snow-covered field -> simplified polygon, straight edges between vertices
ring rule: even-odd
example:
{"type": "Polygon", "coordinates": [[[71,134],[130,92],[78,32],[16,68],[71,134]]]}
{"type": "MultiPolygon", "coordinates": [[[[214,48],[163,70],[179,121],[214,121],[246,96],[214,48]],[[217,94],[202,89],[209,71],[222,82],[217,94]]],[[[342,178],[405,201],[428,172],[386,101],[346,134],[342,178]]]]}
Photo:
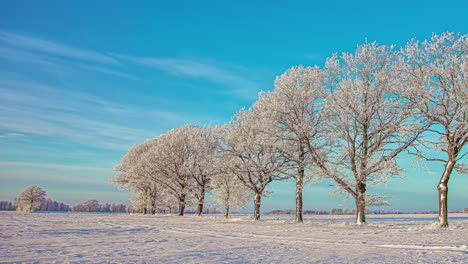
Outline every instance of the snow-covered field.
{"type": "Polygon", "coordinates": [[[468,214],[451,214],[451,228],[445,229],[436,228],[432,225],[435,221],[435,215],[369,215],[367,225],[359,226],[352,224],[354,216],[307,216],[304,224],[294,224],[289,216],[262,216],[264,220],[256,222],[249,220],[248,216],[239,215],[227,221],[218,216],[183,216],[152,216],[117,214],[69,213],[29,213],[0,212],[0,263],[135,263],[468,263],[468,214]]]}

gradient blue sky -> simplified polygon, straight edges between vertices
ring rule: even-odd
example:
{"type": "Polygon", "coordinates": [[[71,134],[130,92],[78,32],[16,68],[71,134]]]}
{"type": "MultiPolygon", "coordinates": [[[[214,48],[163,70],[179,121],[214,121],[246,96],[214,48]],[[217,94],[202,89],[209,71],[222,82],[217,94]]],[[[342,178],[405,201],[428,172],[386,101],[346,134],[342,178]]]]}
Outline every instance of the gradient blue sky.
{"type": "MultiPolygon", "coordinates": [[[[113,174],[113,168],[132,145],[176,127],[189,123],[202,125],[227,122],[239,108],[251,106],[260,90],[271,90],[275,77],[294,65],[323,65],[325,58],[336,52],[352,51],[365,40],[388,44],[404,45],[410,38],[427,39],[434,32],[453,31],[468,34],[468,2],[464,1],[302,1],[143,1],[76,1],[16,1],[0,2],[0,200],[11,200],[26,186],[33,184],[43,187],[51,198],[73,204],[86,199],[97,199],[101,202],[129,203],[130,192],[118,190],[107,182],[113,174]]],[[[411,158],[403,156],[400,160],[406,169],[407,181],[395,180],[385,186],[377,186],[373,190],[397,197],[386,210],[433,210],[437,208],[436,185],[442,169],[438,163],[426,164],[431,172],[411,167],[411,158]]],[[[306,188],[305,209],[327,209],[341,205],[340,198],[328,196],[332,189],[325,182],[306,188]]],[[[273,184],[273,194],[264,199],[264,210],[294,208],[294,184],[285,182],[273,184]]],[[[449,210],[457,210],[468,206],[468,175],[454,175],[450,183],[449,210]]]]}

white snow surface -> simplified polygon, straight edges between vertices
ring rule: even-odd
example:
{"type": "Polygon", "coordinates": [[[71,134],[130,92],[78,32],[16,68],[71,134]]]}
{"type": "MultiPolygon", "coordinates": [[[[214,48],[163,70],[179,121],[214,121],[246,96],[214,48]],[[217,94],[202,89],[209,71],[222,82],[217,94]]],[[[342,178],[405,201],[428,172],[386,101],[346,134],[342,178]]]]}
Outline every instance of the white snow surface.
{"type": "Polygon", "coordinates": [[[314,216],[306,215],[304,224],[294,224],[292,215],[284,216],[271,216],[263,215],[263,220],[253,222],[248,215],[236,215],[227,221],[220,216],[188,216],[109,214],[83,213],[32,213],[0,212],[0,263],[468,263],[468,214],[451,214],[450,228],[438,228],[434,225],[437,215],[369,215],[367,225],[355,225],[353,216],[320,215],[314,216]]]}

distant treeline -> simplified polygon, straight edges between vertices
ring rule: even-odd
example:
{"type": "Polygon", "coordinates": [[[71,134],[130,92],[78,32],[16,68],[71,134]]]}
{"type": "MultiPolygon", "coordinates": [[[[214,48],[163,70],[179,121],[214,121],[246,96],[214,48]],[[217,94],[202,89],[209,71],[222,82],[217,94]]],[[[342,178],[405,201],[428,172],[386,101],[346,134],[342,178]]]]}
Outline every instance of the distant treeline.
{"type": "Polygon", "coordinates": [[[71,210],[70,206],[64,203],[55,201],[47,197],[43,200],[39,209],[39,211],[71,211],[71,210]]]}
{"type": "MultiPolygon", "coordinates": [[[[55,201],[49,198],[45,198],[41,203],[40,207],[35,211],[64,211],[87,212],[107,212],[126,213],[127,209],[126,205],[122,204],[110,204],[108,203],[104,204],[100,204],[95,200],[89,200],[72,207],[64,203],[55,201]]],[[[16,208],[13,202],[7,201],[0,201],[0,210],[9,210],[13,211],[17,209],[16,208]]]]}
{"type": "Polygon", "coordinates": [[[6,201],[0,201],[0,210],[15,210],[21,212],[48,211],[65,211],[88,212],[110,212],[123,213],[127,212],[126,205],[122,204],[101,204],[96,200],[88,200],[78,204],[72,208],[68,205],[64,203],[55,201],[46,196],[46,192],[40,187],[33,185],[29,186],[16,197],[14,202],[6,201]]]}
{"type": "MultiPolygon", "coordinates": [[[[71,211],[71,210],[70,206],[64,203],[55,201],[47,197],[42,200],[37,211],[71,211]]],[[[13,202],[7,201],[0,201],[0,210],[16,210],[17,208],[13,202]]]]}
{"type": "Polygon", "coordinates": [[[8,201],[0,201],[0,210],[15,210],[15,207],[13,203],[8,201]]]}
{"type": "Polygon", "coordinates": [[[123,213],[127,212],[126,207],[126,205],[122,204],[101,204],[96,200],[87,200],[73,207],[72,210],[76,212],[108,212],[119,213],[123,213]]]}

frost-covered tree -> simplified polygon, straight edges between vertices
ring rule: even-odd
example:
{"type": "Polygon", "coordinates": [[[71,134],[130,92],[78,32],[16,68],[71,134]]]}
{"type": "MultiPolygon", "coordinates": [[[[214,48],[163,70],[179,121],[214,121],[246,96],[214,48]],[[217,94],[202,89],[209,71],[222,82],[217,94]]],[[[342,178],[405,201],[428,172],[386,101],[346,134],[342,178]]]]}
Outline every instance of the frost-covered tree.
{"type": "Polygon", "coordinates": [[[144,214],[149,213],[154,215],[158,207],[157,202],[162,199],[162,188],[158,187],[158,185],[150,181],[146,181],[141,183],[138,187],[133,188],[133,192],[135,197],[132,200],[132,206],[140,208],[142,213],[144,214]]]}
{"type": "Polygon", "coordinates": [[[156,182],[178,199],[179,207],[179,215],[183,216],[186,205],[191,203],[193,198],[194,180],[193,174],[189,167],[193,163],[194,150],[191,146],[191,140],[194,126],[187,125],[176,129],[171,130],[157,138],[156,144],[153,145],[143,154],[141,163],[139,166],[145,171],[146,175],[150,175],[151,179],[156,182]]]}
{"type": "Polygon", "coordinates": [[[308,67],[298,66],[289,69],[275,80],[275,88],[273,92],[260,94],[259,99],[253,107],[258,114],[264,119],[269,119],[273,127],[269,128],[268,133],[282,143],[286,142],[288,144],[280,144],[281,148],[277,149],[296,166],[296,170],[291,171],[290,177],[296,181],[296,222],[302,222],[303,194],[304,183],[308,181],[313,176],[309,173],[306,173],[311,166],[311,163],[308,148],[313,147],[316,153],[331,144],[324,136],[326,132],[325,128],[322,123],[324,122],[321,110],[321,105],[325,95],[323,85],[323,72],[317,67],[308,67]]]}
{"type": "Polygon", "coordinates": [[[265,132],[267,128],[266,120],[260,118],[255,112],[248,110],[241,110],[236,115],[234,119],[231,123],[220,128],[219,130],[222,141],[220,145],[221,153],[231,160],[226,172],[229,175],[234,175],[248,188],[254,193],[254,219],[259,221],[260,217],[261,198],[265,195],[268,184],[275,180],[284,179],[284,172],[288,170],[288,160],[278,152],[275,146],[275,139],[265,132]]]}
{"type": "Polygon", "coordinates": [[[439,223],[441,227],[448,227],[448,184],[452,171],[457,169],[459,173],[468,173],[467,164],[462,163],[462,159],[468,152],[462,148],[467,144],[468,136],[468,35],[459,35],[452,33],[444,33],[440,35],[433,35],[431,40],[423,42],[411,41],[404,50],[407,59],[405,80],[411,83],[406,95],[413,102],[418,111],[419,117],[434,124],[427,130],[438,137],[421,140],[419,147],[412,148],[410,153],[428,161],[441,162],[445,167],[437,186],[439,198],[439,223]],[[423,149],[434,149],[443,153],[444,157],[436,156],[429,156],[434,153],[423,149]]]}
{"type": "Polygon", "coordinates": [[[46,192],[41,188],[37,186],[33,185],[26,187],[26,189],[20,193],[16,199],[15,200],[15,206],[17,211],[22,212],[33,212],[37,210],[41,207],[41,204],[45,198],[46,194],[46,192]]]}
{"type": "Polygon", "coordinates": [[[131,199],[131,206],[133,211],[137,211],[143,214],[147,214],[148,210],[148,203],[145,196],[140,195],[140,193],[136,192],[138,193],[134,193],[134,197],[135,198],[131,199]]]}
{"type": "Polygon", "coordinates": [[[201,216],[206,193],[209,189],[210,176],[217,172],[211,162],[216,150],[217,139],[213,137],[212,128],[202,128],[190,125],[186,125],[163,134],[156,138],[148,140],[141,144],[131,148],[116,167],[117,174],[111,179],[111,183],[117,184],[120,188],[131,189],[135,196],[133,203],[134,208],[140,207],[144,211],[154,212],[158,205],[171,208],[173,207],[167,203],[177,197],[179,206],[179,214],[183,216],[186,205],[192,205],[192,200],[196,198],[198,205],[198,212],[201,216]]]}
{"type": "Polygon", "coordinates": [[[156,179],[157,175],[153,175],[149,173],[147,168],[151,168],[152,164],[142,164],[148,161],[144,159],[144,154],[153,146],[157,144],[158,138],[152,138],[138,145],[132,147],[128,153],[122,157],[121,161],[115,168],[116,174],[110,179],[110,183],[116,184],[121,189],[130,189],[135,196],[132,202],[134,208],[139,208],[142,213],[151,212],[149,213],[154,214],[158,207],[162,202],[167,194],[161,184],[156,179]]]}
{"type": "Polygon", "coordinates": [[[326,61],[329,94],[324,108],[327,113],[329,132],[329,136],[339,144],[332,153],[315,161],[325,174],[334,180],[339,192],[343,191],[354,198],[356,205],[356,224],[366,223],[365,214],[366,206],[375,205],[382,205],[386,203],[384,198],[367,193],[368,186],[387,182],[389,177],[400,175],[402,170],[396,162],[395,158],[412,144],[422,131],[415,120],[408,100],[403,100],[400,95],[405,88],[401,80],[402,68],[398,54],[394,52],[392,47],[370,43],[366,43],[359,46],[354,54],[344,53],[339,58],[336,54],[326,61]]]}

